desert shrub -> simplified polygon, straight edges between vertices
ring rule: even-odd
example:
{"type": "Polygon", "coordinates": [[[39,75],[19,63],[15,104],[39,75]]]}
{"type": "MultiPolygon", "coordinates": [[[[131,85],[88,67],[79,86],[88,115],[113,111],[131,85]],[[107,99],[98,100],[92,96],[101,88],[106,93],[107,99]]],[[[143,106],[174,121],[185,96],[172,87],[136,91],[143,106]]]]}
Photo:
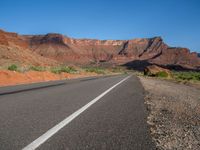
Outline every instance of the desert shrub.
{"type": "Polygon", "coordinates": [[[13,64],[9,66],[8,69],[8,70],[13,71],[17,71],[18,68],[17,65],[13,64]]]}
{"type": "Polygon", "coordinates": [[[45,71],[45,68],[40,66],[32,66],[31,65],[30,70],[37,71],[45,71]]]}
{"type": "Polygon", "coordinates": [[[159,77],[165,78],[169,76],[168,75],[166,72],[162,71],[159,72],[155,74],[157,75],[154,76],[159,77]]]}
{"type": "Polygon", "coordinates": [[[61,73],[60,69],[59,69],[55,67],[53,68],[51,68],[51,72],[56,74],[60,74],[61,73]]]}
{"type": "Polygon", "coordinates": [[[111,71],[115,73],[123,72],[123,69],[119,67],[113,67],[111,71]]]}
{"type": "Polygon", "coordinates": [[[191,72],[173,72],[173,77],[176,79],[181,80],[185,80],[190,81],[191,80],[200,81],[200,72],[195,72],[189,71],[191,72]]]}
{"type": "Polygon", "coordinates": [[[63,73],[61,72],[71,73],[75,73],[78,71],[76,69],[70,66],[69,67],[67,66],[62,66],[58,67],[53,67],[51,70],[51,72],[58,74],[63,73]]]}
{"type": "Polygon", "coordinates": [[[99,74],[105,74],[105,69],[96,67],[86,67],[88,68],[84,68],[86,72],[93,72],[99,74]]]}
{"type": "Polygon", "coordinates": [[[145,72],[144,70],[144,75],[147,76],[156,76],[150,72],[145,72]]]}
{"type": "MultiPolygon", "coordinates": [[[[127,73],[131,71],[129,69],[129,71],[125,68],[119,67],[114,67],[110,70],[112,73],[116,73],[129,74],[127,73]]],[[[132,73],[134,72],[136,71],[132,71],[132,73]]]]}

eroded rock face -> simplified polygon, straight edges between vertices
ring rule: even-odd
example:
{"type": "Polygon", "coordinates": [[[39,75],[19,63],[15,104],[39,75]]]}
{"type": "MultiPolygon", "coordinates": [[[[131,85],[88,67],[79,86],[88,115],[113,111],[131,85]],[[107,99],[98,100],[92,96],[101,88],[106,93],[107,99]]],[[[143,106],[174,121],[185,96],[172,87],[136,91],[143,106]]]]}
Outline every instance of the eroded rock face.
{"type": "Polygon", "coordinates": [[[147,38],[136,39],[130,40],[107,40],[85,39],[76,39],[67,37],[63,35],[59,34],[52,33],[44,35],[19,35],[15,33],[9,33],[4,31],[0,31],[0,45],[5,45],[9,46],[13,44],[23,49],[28,49],[33,52],[34,52],[43,57],[52,59],[62,63],[85,64],[104,62],[108,62],[112,64],[116,64],[118,65],[125,64],[131,62],[137,61],[137,63],[141,61],[141,63],[144,61],[153,64],[157,64],[171,67],[174,66],[178,66],[183,68],[196,69],[200,69],[200,59],[196,53],[190,53],[189,49],[183,48],[173,48],[164,43],[161,37],[147,38]]]}
{"type": "Polygon", "coordinates": [[[28,43],[23,40],[22,40],[21,36],[16,33],[6,32],[2,30],[0,30],[0,45],[7,45],[5,46],[14,45],[19,46],[23,48],[24,48],[24,49],[29,47],[28,43]]]}
{"type": "Polygon", "coordinates": [[[37,53],[32,51],[29,47],[30,47],[29,44],[24,37],[19,35],[15,33],[10,33],[0,30],[0,64],[1,66],[6,65],[13,63],[25,65],[33,65],[38,66],[36,65],[43,66],[50,66],[59,64],[59,63],[52,59],[51,59],[44,57],[43,57],[37,53]]]}

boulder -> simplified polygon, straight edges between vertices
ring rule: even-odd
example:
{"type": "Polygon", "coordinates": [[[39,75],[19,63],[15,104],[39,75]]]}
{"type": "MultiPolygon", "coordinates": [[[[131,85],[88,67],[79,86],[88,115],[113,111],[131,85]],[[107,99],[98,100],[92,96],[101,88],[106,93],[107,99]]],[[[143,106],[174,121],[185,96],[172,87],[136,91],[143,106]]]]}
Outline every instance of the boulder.
{"type": "Polygon", "coordinates": [[[161,77],[171,77],[171,71],[167,69],[160,67],[156,65],[149,65],[151,66],[147,66],[144,70],[144,75],[150,76],[161,77]]]}

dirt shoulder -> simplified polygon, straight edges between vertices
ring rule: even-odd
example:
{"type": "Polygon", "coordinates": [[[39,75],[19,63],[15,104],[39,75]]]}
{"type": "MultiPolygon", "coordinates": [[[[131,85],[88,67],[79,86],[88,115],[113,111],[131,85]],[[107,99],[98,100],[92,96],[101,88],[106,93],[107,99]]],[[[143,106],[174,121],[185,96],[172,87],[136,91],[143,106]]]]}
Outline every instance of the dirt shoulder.
{"type": "Polygon", "coordinates": [[[85,77],[93,76],[97,76],[98,74],[90,72],[79,73],[75,74],[65,73],[57,74],[46,71],[41,72],[35,71],[29,71],[24,73],[16,72],[17,71],[0,70],[0,86],[16,85],[19,84],[33,83],[38,82],[51,81],[56,80],[69,79],[85,77]]]}
{"type": "Polygon", "coordinates": [[[156,144],[158,149],[171,150],[169,149],[186,150],[195,150],[200,149],[200,91],[198,88],[182,84],[175,83],[170,81],[151,78],[139,77],[141,82],[143,85],[146,91],[145,103],[149,112],[148,120],[147,121],[150,126],[151,133],[154,141],[156,144]]]}

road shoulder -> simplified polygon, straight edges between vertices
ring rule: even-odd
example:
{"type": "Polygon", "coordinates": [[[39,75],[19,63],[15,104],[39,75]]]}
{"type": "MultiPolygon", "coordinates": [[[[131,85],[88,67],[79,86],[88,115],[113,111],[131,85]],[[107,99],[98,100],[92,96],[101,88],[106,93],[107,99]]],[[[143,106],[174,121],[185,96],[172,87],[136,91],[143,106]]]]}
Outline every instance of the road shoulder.
{"type": "Polygon", "coordinates": [[[199,119],[200,113],[200,94],[199,89],[187,85],[179,84],[169,81],[151,78],[140,77],[140,80],[144,87],[146,91],[145,102],[149,112],[148,123],[151,127],[151,134],[155,143],[156,143],[158,149],[200,149],[200,117],[199,119]]]}

